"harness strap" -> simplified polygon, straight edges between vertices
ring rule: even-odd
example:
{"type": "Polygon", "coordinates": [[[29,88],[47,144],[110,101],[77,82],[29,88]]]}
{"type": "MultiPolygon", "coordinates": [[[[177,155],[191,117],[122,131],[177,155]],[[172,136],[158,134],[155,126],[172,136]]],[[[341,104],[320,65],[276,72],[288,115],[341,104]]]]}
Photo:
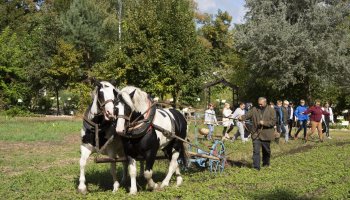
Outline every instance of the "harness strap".
{"type": "Polygon", "coordinates": [[[118,119],[118,118],[122,118],[129,121],[130,119],[130,117],[123,115],[119,115],[115,117],[118,119]]]}

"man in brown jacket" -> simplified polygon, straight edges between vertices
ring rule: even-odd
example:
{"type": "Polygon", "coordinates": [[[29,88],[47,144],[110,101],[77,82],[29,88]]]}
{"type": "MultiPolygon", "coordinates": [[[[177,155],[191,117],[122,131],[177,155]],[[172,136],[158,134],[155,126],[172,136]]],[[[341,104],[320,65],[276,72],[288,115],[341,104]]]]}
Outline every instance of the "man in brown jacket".
{"type": "Polygon", "coordinates": [[[257,108],[255,107],[249,110],[247,114],[240,117],[240,121],[241,120],[251,119],[253,124],[252,134],[253,146],[253,167],[258,170],[260,170],[260,148],[262,148],[262,154],[263,166],[269,167],[270,163],[270,157],[271,153],[270,146],[270,142],[275,139],[274,131],[274,127],[276,123],[276,113],[274,109],[267,105],[266,98],[260,97],[258,100],[259,107],[257,108]]]}

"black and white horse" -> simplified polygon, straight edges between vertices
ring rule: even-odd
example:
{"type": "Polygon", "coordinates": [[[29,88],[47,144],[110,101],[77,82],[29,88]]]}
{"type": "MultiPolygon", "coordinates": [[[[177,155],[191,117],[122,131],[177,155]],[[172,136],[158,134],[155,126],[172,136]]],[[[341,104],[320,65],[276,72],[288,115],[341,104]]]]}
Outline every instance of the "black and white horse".
{"type": "Polygon", "coordinates": [[[146,162],[144,174],[149,189],[154,189],[159,186],[152,180],[152,170],[158,150],[162,149],[165,154],[170,160],[169,169],[166,178],[162,181],[161,188],[169,185],[169,182],[174,172],[177,174],[177,186],[181,185],[183,180],[180,173],[180,169],[178,163],[178,159],[182,159],[185,163],[185,151],[183,142],[163,133],[164,131],[173,132],[178,136],[184,139],[187,133],[187,123],[183,115],[178,111],[174,109],[156,109],[152,103],[146,92],[132,86],[128,86],[119,91],[116,106],[118,114],[117,117],[116,132],[122,136],[122,141],[124,148],[124,152],[128,159],[129,169],[129,173],[131,180],[130,194],[137,194],[136,179],[136,157],[141,156],[146,162]],[[136,131],[137,134],[133,135],[136,131]]]}
{"type": "MultiPolygon", "coordinates": [[[[117,92],[116,88],[110,83],[105,81],[99,82],[95,81],[96,88],[93,92],[93,102],[86,111],[84,115],[84,122],[81,131],[82,145],[81,143],[80,174],[78,191],[84,194],[88,191],[85,182],[85,169],[87,161],[90,155],[98,150],[96,147],[96,143],[99,142],[100,149],[112,135],[115,135],[114,139],[106,148],[103,154],[108,155],[110,158],[125,157],[122,145],[121,140],[115,133],[115,128],[112,124],[115,118],[114,107],[114,103],[117,92]],[[98,125],[99,133],[98,135],[99,141],[96,141],[95,128],[96,123],[98,125]]],[[[111,163],[110,169],[113,179],[113,192],[117,191],[119,187],[119,183],[116,176],[116,163],[111,163]]],[[[127,168],[125,164],[124,169],[123,178],[122,182],[126,178],[127,168]]]]}

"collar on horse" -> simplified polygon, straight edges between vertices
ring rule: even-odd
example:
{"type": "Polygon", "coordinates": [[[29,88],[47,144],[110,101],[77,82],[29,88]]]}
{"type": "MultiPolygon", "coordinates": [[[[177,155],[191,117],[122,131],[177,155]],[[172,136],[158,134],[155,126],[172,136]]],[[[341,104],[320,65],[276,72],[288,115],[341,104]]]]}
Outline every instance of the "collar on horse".
{"type": "Polygon", "coordinates": [[[123,137],[132,138],[138,138],[144,136],[152,127],[152,125],[156,111],[156,103],[154,102],[149,98],[148,101],[149,102],[149,106],[147,110],[134,120],[134,121],[130,122],[132,113],[135,111],[131,112],[130,116],[120,115],[117,116],[117,118],[123,118],[131,123],[126,126],[126,132],[122,133],[116,133],[119,135],[123,137]],[[142,116],[144,116],[144,119],[140,120],[138,119],[142,116]]]}

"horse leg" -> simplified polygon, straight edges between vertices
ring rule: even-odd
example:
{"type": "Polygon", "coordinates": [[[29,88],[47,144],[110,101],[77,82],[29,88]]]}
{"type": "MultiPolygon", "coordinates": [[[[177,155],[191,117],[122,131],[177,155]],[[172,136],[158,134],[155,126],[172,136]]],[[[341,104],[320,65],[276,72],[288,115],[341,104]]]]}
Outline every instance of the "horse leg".
{"type": "MultiPolygon", "coordinates": [[[[120,185],[118,181],[117,182],[116,168],[116,164],[115,162],[111,162],[110,165],[110,172],[113,178],[113,193],[117,192],[118,188],[119,190],[119,185],[120,185]]],[[[107,152],[109,157],[114,159],[116,156],[113,150],[109,147],[108,149],[107,147],[107,152]]]]}
{"type": "Polygon", "coordinates": [[[85,167],[88,159],[92,152],[92,151],[83,145],[81,145],[81,150],[80,167],[80,174],[78,190],[80,193],[85,194],[87,193],[87,188],[85,184],[86,179],[85,178],[85,167]]]}
{"type": "Polygon", "coordinates": [[[123,173],[121,183],[123,185],[125,185],[127,180],[128,167],[128,163],[126,162],[121,163],[123,164],[123,173]]]}
{"type": "Polygon", "coordinates": [[[116,163],[112,162],[111,164],[110,162],[110,172],[113,178],[113,193],[117,192],[117,191],[119,188],[119,182],[117,181],[116,170],[116,163]]]}
{"type": "Polygon", "coordinates": [[[143,177],[144,175],[145,170],[144,167],[144,161],[140,161],[140,175],[138,176],[143,177]]]}
{"type": "Polygon", "coordinates": [[[183,178],[181,176],[180,169],[179,165],[178,165],[175,172],[177,177],[177,182],[176,186],[178,187],[182,184],[183,180],[183,178]]]}
{"type": "Polygon", "coordinates": [[[132,194],[132,195],[137,193],[137,189],[136,180],[137,173],[136,160],[130,157],[128,157],[129,165],[129,173],[131,181],[130,194],[132,194]]]}
{"type": "Polygon", "coordinates": [[[176,170],[178,167],[178,163],[177,161],[179,157],[179,152],[175,151],[172,155],[171,161],[170,161],[168,173],[166,177],[163,181],[161,185],[161,188],[163,188],[169,185],[169,182],[173,174],[176,170]]]}
{"type": "Polygon", "coordinates": [[[155,183],[152,178],[153,174],[152,168],[155,161],[155,155],[151,156],[149,153],[147,157],[146,155],[146,170],[144,172],[144,178],[146,179],[148,188],[149,190],[153,190],[157,188],[158,188],[158,184],[155,183]]]}

